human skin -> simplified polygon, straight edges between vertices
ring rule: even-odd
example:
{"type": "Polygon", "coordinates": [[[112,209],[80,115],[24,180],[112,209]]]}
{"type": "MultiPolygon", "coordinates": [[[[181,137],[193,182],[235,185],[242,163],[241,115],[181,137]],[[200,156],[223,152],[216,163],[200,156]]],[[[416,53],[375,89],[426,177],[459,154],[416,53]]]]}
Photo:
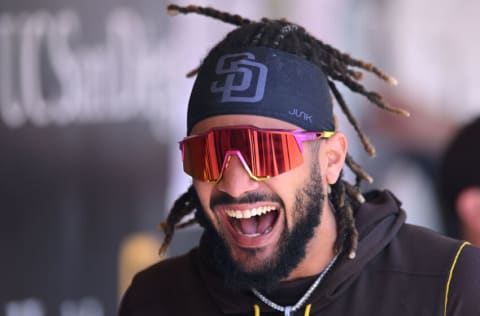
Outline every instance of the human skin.
{"type": "MultiPolygon", "coordinates": [[[[322,177],[323,192],[327,192],[328,185],[336,182],[343,167],[347,150],[347,141],[343,133],[337,132],[331,138],[322,140],[317,155],[312,156],[311,143],[304,141],[304,163],[299,167],[264,181],[256,181],[251,178],[237,157],[233,156],[228,166],[224,171],[222,179],[217,183],[210,183],[194,179],[193,183],[206,215],[225,242],[234,261],[246,271],[253,272],[262,268],[269,259],[274,258],[279,247],[279,240],[283,230],[291,231],[297,221],[299,215],[292,211],[294,207],[297,192],[303,187],[310,178],[313,159],[317,159],[319,164],[322,177]],[[254,237],[238,234],[229,222],[226,210],[236,210],[244,214],[254,209],[263,207],[268,208],[275,208],[278,212],[278,218],[269,232],[254,237]],[[233,198],[240,198],[249,193],[258,193],[277,196],[281,198],[282,204],[275,201],[264,201],[252,203],[237,203],[226,205],[216,205],[210,208],[212,198],[223,193],[227,194],[233,198]]],[[[320,225],[315,228],[314,236],[308,243],[305,257],[290,274],[286,280],[314,275],[319,273],[323,270],[334,255],[333,245],[337,236],[335,219],[327,199],[324,199],[320,225]]],[[[293,130],[299,128],[292,124],[273,118],[251,115],[219,115],[202,120],[193,127],[192,134],[201,134],[213,128],[232,126],[251,125],[261,128],[293,130]]]]}
{"type": "Polygon", "coordinates": [[[476,186],[471,186],[473,187],[468,187],[460,192],[457,199],[456,204],[456,209],[457,215],[459,219],[461,230],[461,237],[466,240],[477,246],[480,246],[480,187],[476,186]]]}

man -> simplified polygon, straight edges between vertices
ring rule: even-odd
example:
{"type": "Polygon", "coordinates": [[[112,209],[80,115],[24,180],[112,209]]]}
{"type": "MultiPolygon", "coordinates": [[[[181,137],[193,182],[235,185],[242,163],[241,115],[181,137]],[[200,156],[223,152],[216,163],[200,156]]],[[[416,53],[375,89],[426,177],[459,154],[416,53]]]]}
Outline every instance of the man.
{"type": "Polygon", "coordinates": [[[257,22],[209,8],[170,5],[170,13],[201,13],[239,26],[208,53],[200,68],[189,101],[186,138],[181,141],[184,169],[193,179],[193,186],[176,201],[163,227],[166,236],[160,252],[164,253],[176,228],[188,225],[180,220],[195,210],[195,219],[205,230],[198,247],[182,256],[165,260],[138,274],[125,294],[119,315],[463,315],[479,315],[480,307],[477,297],[480,289],[480,250],[460,241],[440,236],[426,229],[405,224],[405,214],[396,198],[388,191],[360,194],[359,182],[372,180],[347,153],[348,144],[345,136],[335,128],[331,93],[357,131],[367,151],[373,156],[374,150],[351,114],[334,82],[339,81],[385,110],[407,115],[403,110],[389,107],[377,93],[367,91],[359,82],[362,74],[354,68],[370,71],[389,83],[395,81],[373,66],[344,54],[313,37],[301,27],[284,20],[264,20],[257,22]],[[358,182],[352,185],[342,179],[342,170],[345,163],[354,171],[358,182]]]}
{"type": "Polygon", "coordinates": [[[480,169],[478,165],[480,161],[480,147],[478,146],[480,138],[480,117],[473,120],[461,128],[452,139],[444,152],[440,166],[439,173],[439,196],[442,203],[442,209],[448,234],[456,238],[461,238],[469,241],[475,245],[480,246],[480,169]]]}

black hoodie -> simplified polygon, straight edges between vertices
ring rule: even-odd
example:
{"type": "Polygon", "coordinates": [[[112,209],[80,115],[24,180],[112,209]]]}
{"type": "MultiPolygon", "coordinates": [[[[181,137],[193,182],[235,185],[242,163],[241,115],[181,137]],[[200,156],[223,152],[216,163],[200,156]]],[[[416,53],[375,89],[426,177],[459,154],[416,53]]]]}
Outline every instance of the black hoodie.
{"type": "MultiPolygon", "coordinates": [[[[448,238],[421,227],[405,224],[405,213],[400,207],[400,203],[389,191],[379,192],[368,193],[367,200],[354,214],[359,234],[359,244],[356,258],[352,260],[342,255],[303,307],[295,315],[343,315],[366,316],[381,315],[396,316],[417,315],[480,316],[480,249],[460,241],[448,238]]],[[[165,260],[137,274],[122,301],[119,316],[201,315],[256,315],[253,307],[257,305],[257,315],[283,315],[260,301],[249,291],[236,291],[224,287],[222,277],[210,269],[202,258],[202,244],[185,255],[165,260]]],[[[281,283],[265,296],[280,305],[294,305],[317,277],[313,276],[281,283]]]]}

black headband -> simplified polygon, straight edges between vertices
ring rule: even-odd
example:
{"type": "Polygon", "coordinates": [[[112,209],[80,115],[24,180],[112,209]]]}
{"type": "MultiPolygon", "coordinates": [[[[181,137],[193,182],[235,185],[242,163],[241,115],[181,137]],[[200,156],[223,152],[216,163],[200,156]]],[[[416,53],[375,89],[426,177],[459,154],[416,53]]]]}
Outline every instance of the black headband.
{"type": "Polygon", "coordinates": [[[328,85],[325,75],[318,66],[298,56],[275,49],[263,47],[247,47],[216,51],[207,57],[203,63],[194,84],[189,101],[187,123],[187,135],[196,123],[208,117],[225,114],[247,114],[265,116],[279,119],[294,124],[308,131],[334,130],[332,102],[328,85]]]}

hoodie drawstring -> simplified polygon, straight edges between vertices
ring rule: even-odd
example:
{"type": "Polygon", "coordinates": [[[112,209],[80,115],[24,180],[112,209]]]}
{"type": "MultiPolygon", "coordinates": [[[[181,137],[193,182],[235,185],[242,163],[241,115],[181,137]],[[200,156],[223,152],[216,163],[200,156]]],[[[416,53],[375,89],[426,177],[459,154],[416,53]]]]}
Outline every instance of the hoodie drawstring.
{"type": "MultiPolygon", "coordinates": [[[[260,310],[260,308],[258,304],[255,304],[254,307],[254,316],[259,316],[261,315],[260,310]]],[[[308,304],[305,308],[305,311],[304,316],[308,316],[310,315],[311,305],[312,304],[308,304]]]]}

